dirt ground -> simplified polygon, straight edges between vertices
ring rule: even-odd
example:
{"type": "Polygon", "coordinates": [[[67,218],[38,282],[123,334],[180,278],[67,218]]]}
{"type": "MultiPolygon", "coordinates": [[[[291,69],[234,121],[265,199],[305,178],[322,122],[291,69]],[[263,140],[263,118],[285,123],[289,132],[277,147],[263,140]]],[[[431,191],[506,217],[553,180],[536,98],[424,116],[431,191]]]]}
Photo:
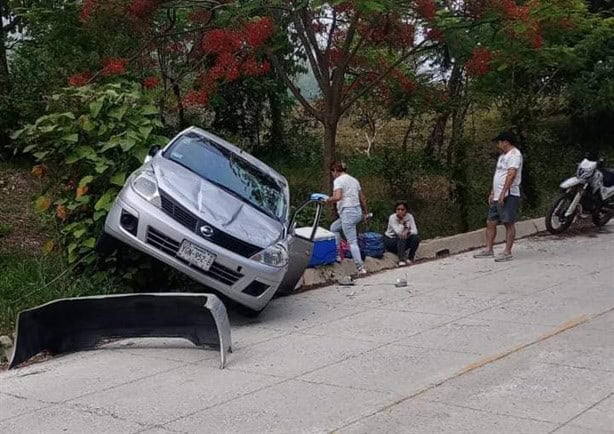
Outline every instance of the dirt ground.
{"type": "Polygon", "coordinates": [[[46,237],[41,227],[39,216],[35,212],[33,202],[42,189],[42,182],[32,175],[29,169],[25,167],[21,168],[8,167],[0,165],[0,252],[26,251],[31,253],[40,252],[45,241],[46,237]]]}

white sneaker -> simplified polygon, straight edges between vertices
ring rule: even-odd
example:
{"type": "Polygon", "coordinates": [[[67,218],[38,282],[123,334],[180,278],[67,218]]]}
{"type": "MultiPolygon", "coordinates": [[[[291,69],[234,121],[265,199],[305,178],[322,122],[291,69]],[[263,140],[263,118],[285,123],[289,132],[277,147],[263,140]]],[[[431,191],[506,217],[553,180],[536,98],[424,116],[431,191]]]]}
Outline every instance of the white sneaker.
{"type": "Polygon", "coordinates": [[[364,275],[368,274],[367,270],[363,267],[359,267],[361,268],[358,268],[358,274],[360,275],[364,275]]]}
{"type": "Polygon", "coordinates": [[[402,267],[407,265],[408,264],[404,261],[399,261],[398,263],[398,267],[402,267]]]}
{"type": "Polygon", "coordinates": [[[342,261],[342,257],[339,255],[337,255],[336,260],[337,263],[341,263],[342,261]]]}

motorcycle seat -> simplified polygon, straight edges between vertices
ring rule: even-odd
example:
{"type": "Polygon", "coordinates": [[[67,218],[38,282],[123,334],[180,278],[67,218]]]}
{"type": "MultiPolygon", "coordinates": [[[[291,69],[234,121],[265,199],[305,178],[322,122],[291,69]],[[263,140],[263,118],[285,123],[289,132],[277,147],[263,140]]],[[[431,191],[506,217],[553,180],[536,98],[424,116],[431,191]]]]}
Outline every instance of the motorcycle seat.
{"type": "Polygon", "coordinates": [[[614,186],[614,169],[609,168],[607,169],[601,169],[603,176],[603,183],[605,187],[610,187],[614,186]]]}

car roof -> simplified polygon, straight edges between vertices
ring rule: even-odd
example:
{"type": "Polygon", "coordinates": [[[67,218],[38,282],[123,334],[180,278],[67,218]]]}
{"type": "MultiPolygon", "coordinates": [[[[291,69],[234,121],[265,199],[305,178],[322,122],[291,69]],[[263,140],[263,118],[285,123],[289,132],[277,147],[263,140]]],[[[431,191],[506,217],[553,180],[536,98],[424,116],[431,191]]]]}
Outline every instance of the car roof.
{"type": "Polygon", "coordinates": [[[195,126],[187,128],[178,134],[172,141],[173,142],[179,137],[189,133],[195,133],[216,143],[223,146],[232,152],[240,156],[256,167],[282,183],[283,185],[287,187],[288,183],[285,177],[263,162],[250,154],[244,151],[235,145],[214,134],[195,126]]]}

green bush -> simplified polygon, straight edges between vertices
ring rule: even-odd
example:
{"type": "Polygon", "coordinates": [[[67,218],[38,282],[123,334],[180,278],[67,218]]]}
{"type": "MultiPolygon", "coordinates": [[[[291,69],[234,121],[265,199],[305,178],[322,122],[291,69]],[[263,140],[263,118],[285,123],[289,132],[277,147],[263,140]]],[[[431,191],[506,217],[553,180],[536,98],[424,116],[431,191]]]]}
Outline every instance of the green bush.
{"type": "Polygon", "coordinates": [[[35,175],[50,177],[49,189],[35,201],[37,211],[57,219],[60,225],[63,244],[66,248],[69,262],[73,262],[79,257],[91,251],[116,195],[125,182],[127,175],[141,165],[151,145],[164,145],[168,140],[158,133],[163,129],[158,110],[141,91],[140,85],[125,81],[99,86],[89,86],[63,89],[61,93],[52,96],[46,115],[13,134],[12,138],[17,141],[23,152],[30,154],[40,163],[32,169],[35,175]]]}

